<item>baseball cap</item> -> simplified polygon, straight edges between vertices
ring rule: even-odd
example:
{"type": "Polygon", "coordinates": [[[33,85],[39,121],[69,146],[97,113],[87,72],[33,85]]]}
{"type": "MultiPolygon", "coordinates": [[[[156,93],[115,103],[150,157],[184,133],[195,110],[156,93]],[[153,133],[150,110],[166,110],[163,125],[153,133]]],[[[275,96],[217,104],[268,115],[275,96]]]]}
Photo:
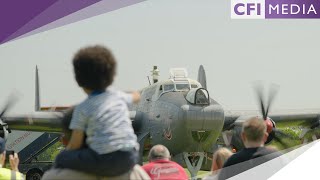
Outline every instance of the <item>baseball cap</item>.
{"type": "Polygon", "coordinates": [[[0,154],[2,154],[5,150],[5,140],[4,139],[0,137],[0,154]]]}

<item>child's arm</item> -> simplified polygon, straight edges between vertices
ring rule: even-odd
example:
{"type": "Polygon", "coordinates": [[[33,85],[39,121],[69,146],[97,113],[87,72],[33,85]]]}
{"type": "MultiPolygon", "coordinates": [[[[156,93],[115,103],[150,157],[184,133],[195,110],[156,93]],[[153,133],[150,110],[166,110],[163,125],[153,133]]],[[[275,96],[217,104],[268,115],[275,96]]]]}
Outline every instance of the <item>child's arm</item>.
{"type": "Polygon", "coordinates": [[[80,149],[82,147],[84,139],[84,131],[75,129],[75,130],[72,131],[71,139],[70,140],[66,148],[67,150],[71,150],[80,149]]]}
{"type": "Polygon", "coordinates": [[[120,96],[122,96],[128,105],[132,104],[133,103],[138,103],[140,100],[140,92],[136,91],[125,92],[125,93],[120,91],[120,96]]]}
{"type": "Polygon", "coordinates": [[[76,106],[73,112],[71,121],[69,127],[72,131],[71,135],[70,140],[66,148],[68,150],[80,149],[82,146],[84,142],[86,125],[88,120],[88,118],[83,110],[85,106],[77,105],[79,106],[76,106]]]}
{"type": "Polygon", "coordinates": [[[140,98],[140,93],[137,91],[135,91],[131,93],[132,95],[133,104],[134,103],[138,103],[139,102],[141,97],[140,98]]]}

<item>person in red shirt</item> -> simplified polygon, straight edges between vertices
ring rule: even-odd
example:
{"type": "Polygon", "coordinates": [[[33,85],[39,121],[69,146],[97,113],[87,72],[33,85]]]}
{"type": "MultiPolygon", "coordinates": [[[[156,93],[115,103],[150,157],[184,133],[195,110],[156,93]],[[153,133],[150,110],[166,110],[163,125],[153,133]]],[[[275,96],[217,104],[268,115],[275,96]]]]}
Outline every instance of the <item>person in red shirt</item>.
{"type": "Polygon", "coordinates": [[[152,180],[184,180],[188,179],[188,176],[185,171],[183,167],[182,167],[178,164],[177,163],[170,160],[171,158],[169,150],[164,146],[162,145],[156,145],[151,148],[151,149],[148,156],[149,160],[149,163],[141,167],[148,173],[152,180]]]}

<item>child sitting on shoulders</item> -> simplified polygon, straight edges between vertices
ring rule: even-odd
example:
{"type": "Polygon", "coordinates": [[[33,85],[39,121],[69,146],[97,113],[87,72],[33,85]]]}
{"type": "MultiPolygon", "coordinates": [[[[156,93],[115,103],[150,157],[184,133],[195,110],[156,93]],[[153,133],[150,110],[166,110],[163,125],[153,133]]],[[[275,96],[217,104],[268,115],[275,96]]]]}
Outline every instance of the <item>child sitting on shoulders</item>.
{"type": "Polygon", "coordinates": [[[136,92],[129,94],[109,88],[113,81],[115,75],[116,61],[110,50],[102,46],[92,46],[79,50],[73,58],[73,63],[75,78],[78,84],[88,96],[85,100],[75,107],[72,117],[70,128],[72,132],[70,141],[65,150],[57,156],[55,167],[72,169],[103,176],[116,176],[128,172],[136,163],[138,155],[138,151],[139,145],[130,120],[128,107],[131,103],[138,102],[140,98],[140,94],[136,92]],[[83,147],[85,137],[85,142],[88,147],[83,147]]]}

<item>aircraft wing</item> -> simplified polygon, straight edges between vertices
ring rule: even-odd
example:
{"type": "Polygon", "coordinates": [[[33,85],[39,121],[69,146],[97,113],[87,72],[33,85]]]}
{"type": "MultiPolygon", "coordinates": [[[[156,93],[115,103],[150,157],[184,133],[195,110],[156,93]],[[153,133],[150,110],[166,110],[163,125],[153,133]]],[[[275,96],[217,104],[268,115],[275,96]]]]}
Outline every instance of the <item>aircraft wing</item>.
{"type": "MultiPolygon", "coordinates": [[[[273,140],[277,141],[285,147],[290,147],[281,139],[292,135],[288,134],[278,128],[290,128],[291,130],[296,129],[300,129],[301,133],[298,138],[302,138],[309,130],[319,127],[320,110],[283,110],[281,111],[275,111],[267,116],[272,119],[275,125],[272,131],[269,135],[268,139],[266,143],[267,143],[273,140]]],[[[239,149],[243,148],[243,144],[240,136],[242,129],[242,124],[247,120],[252,117],[257,116],[261,117],[261,113],[258,111],[225,111],[225,122],[222,134],[224,141],[227,146],[232,145],[234,148],[239,149]]]]}
{"type": "MultiPolygon", "coordinates": [[[[297,126],[309,127],[309,128],[315,123],[319,121],[320,117],[320,110],[278,110],[280,111],[275,111],[269,114],[268,117],[270,117],[276,124],[293,123],[297,126]]],[[[250,117],[255,116],[261,116],[260,112],[258,111],[226,111],[225,114],[225,122],[224,129],[228,129],[229,126],[234,125],[239,125],[241,124],[250,117]]]]}
{"type": "MultiPolygon", "coordinates": [[[[9,129],[14,130],[30,131],[49,132],[61,132],[62,130],[61,125],[62,127],[62,121],[63,113],[61,112],[44,112],[40,111],[42,112],[35,112],[31,114],[11,115],[7,115],[1,119],[8,125],[9,129]]],[[[142,112],[136,111],[129,111],[129,116],[132,122],[133,128],[134,126],[135,131],[140,129],[143,118],[144,117],[142,112]]]]}
{"type": "Polygon", "coordinates": [[[62,121],[63,113],[61,112],[35,112],[31,114],[11,115],[7,115],[1,118],[5,124],[6,122],[10,130],[34,131],[45,132],[61,132],[62,130],[61,125],[62,127],[62,121]]]}

